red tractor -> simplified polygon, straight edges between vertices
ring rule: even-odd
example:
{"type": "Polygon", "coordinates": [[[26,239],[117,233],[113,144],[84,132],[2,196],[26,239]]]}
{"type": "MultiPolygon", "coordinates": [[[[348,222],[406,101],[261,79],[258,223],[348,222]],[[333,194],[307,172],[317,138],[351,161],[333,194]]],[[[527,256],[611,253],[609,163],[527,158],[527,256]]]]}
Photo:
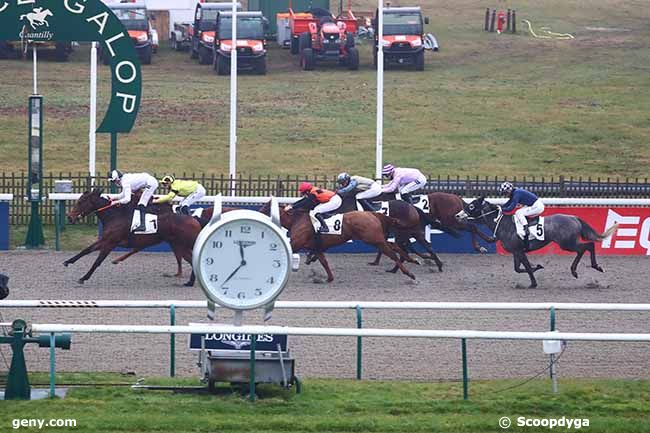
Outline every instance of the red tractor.
{"type": "Polygon", "coordinates": [[[357,70],[359,66],[359,53],[355,45],[354,35],[357,31],[357,20],[350,10],[345,16],[334,17],[330,12],[323,9],[314,8],[307,14],[296,15],[290,8],[290,20],[292,32],[298,35],[298,49],[301,67],[305,70],[313,70],[318,61],[335,61],[351,70],[357,70]]]}

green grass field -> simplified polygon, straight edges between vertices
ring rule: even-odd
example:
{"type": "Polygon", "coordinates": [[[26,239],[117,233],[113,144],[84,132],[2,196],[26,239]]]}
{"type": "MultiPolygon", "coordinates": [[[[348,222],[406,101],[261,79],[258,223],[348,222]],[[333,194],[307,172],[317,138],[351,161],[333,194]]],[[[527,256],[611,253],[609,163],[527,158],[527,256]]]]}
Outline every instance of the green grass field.
{"type": "MultiPolygon", "coordinates": [[[[524,386],[501,392],[505,387],[516,385],[518,381],[471,382],[469,401],[462,401],[462,385],[458,383],[428,383],[333,380],[309,380],[304,383],[302,395],[272,387],[258,388],[259,399],[255,403],[249,402],[247,393],[227,388],[220,389],[219,395],[176,394],[166,391],[133,391],[129,387],[75,388],[63,399],[28,402],[0,402],[0,428],[4,431],[12,430],[12,421],[19,418],[62,419],[76,419],[76,428],[51,428],[46,431],[115,432],[283,432],[500,432],[499,418],[509,416],[514,424],[508,431],[527,432],[549,431],[548,428],[516,427],[517,417],[589,419],[589,427],[583,426],[580,431],[616,433],[647,432],[647,420],[650,415],[650,384],[646,381],[585,380],[560,382],[560,394],[552,394],[549,381],[534,381],[524,386]]],[[[70,383],[130,383],[134,379],[110,374],[79,375],[63,374],[57,379],[70,383]]],[[[198,385],[195,380],[150,379],[147,384],[198,385]]],[[[47,375],[38,374],[36,382],[47,383],[47,375]]],[[[553,431],[575,431],[557,427],[553,431]]]]}
{"type": "MultiPolygon", "coordinates": [[[[650,53],[647,4],[640,0],[557,0],[498,2],[493,6],[517,8],[520,33],[514,36],[483,33],[484,4],[469,0],[450,2],[428,0],[419,2],[432,21],[426,30],[436,34],[442,51],[428,54],[426,71],[392,70],[385,74],[384,159],[400,165],[418,167],[431,174],[546,176],[557,175],[645,177],[650,159],[650,53]],[[574,33],[576,40],[564,41],[533,39],[520,20],[529,18],[535,28],[550,26],[553,31],[574,33]]],[[[238,169],[243,175],[334,174],[341,170],[370,174],[374,169],[376,78],[370,48],[365,41],[361,49],[361,68],[357,73],[334,67],[318,67],[316,72],[301,72],[296,57],[270,43],[269,72],[266,76],[243,75],[239,77],[238,169]]],[[[119,138],[119,166],[126,170],[221,173],[228,172],[229,80],[189,59],[189,55],[162,48],[151,66],[143,66],[143,102],[135,129],[119,138]]],[[[88,150],[89,52],[83,45],[68,63],[40,62],[40,92],[46,96],[45,171],[87,171],[88,150]]],[[[26,102],[31,89],[31,61],[2,60],[0,91],[0,172],[26,169],[26,102]]],[[[99,121],[106,107],[109,76],[107,68],[100,67],[99,121]]],[[[98,172],[108,171],[109,137],[98,137],[98,172]]],[[[375,1],[353,1],[355,11],[372,11],[375,1]]]]}

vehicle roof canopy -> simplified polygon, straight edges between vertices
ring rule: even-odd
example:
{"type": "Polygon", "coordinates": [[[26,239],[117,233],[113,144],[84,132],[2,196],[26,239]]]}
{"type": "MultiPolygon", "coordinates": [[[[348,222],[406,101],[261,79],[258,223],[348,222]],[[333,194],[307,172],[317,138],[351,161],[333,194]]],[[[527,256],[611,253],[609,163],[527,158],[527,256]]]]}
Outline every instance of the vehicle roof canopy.
{"type": "MultiPolygon", "coordinates": [[[[250,11],[248,12],[237,12],[237,17],[249,17],[247,18],[255,17],[264,18],[262,12],[260,11],[250,11]]],[[[224,17],[231,18],[232,16],[232,12],[230,11],[224,11],[219,13],[217,19],[222,16],[224,17]]]]}
{"type": "Polygon", "coordinates": [[[399,13],[421,13],[421,8],[418,6],[414,7],[388,7],[383,9],[384,14],[399,13]]]}
{"type": "Polygon", "coordinates": [[[110,9],[114,10],[118,10],[118,9],[122,10],[135,9],[146,9],[146,4],[142,2],[138,3],[134,3],[122,3],[110,4],[108,5],[110,9]]]}
{"type": "MultiPolygon", "coordinates": [[[[212,3],[199,3],[198,2],[197,7],[204,9],[217,10],[227,10],[232,9],[232,3],[228,2],[214,2],[212,3]]],[[[237,9],[240,10],[242,9],[241,3],[237,1],[237,9]]]]}

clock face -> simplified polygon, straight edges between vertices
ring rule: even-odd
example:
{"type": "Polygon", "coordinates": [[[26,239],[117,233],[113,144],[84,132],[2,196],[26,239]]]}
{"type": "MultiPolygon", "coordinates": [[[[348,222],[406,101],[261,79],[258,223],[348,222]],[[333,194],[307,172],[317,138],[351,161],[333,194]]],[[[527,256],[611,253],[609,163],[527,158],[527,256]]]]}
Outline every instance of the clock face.
{"type": "Polygon", "coordinates": [[[256,308],[272,301],[283,288],[288,278],[291,254],[283,232],[270,222],[266,223],[254,219],[238,218],[219,225],[205,240],[200,252],[200,269],[197,273],[200,281],[209,298],[224,306],[237,309],[247,309],[256,308]]]}

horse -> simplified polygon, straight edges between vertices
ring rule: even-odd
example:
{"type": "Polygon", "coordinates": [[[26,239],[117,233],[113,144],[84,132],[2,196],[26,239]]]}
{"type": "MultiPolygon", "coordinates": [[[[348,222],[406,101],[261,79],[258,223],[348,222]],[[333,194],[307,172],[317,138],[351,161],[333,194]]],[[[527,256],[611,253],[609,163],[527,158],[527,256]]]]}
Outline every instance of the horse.
{"type": "MultiPolygon", "coordinates": [[[[475,224],[457,220],[456,215],[464,209],[465,203],[462,198],[454,194],[439,192],[433,192],[424,196],[426,201],[423,205],[423,209],[433,221],[438,221],[438,227],[432,225],[432,228],[437,228],[447,233],[456,238],[460,237],[459,231],[470,232],[472,245],[475,251],[482,253],[487,253],[487,249],[478,243],[477,236],[487,243],[493,243],[497,240],[485,234],[475,224]]],[[[394,198],[394,194],[383,194],[378,198],[394,198]]],[[[420,200],[423,199],[421,194],[420,200]]]]}
{"type": "MultiPolygon", "coordinates": [[[[298,251],[302,249],[312,250],[327,273],[327,282],[332,282],[334,277],[324,253],[327,249],[344,243],[350,240],[359,240],[374,246],[394,261],[400,271],[414,280],[414,275],[403,266],[402,261],[404,254],[399,247],[395,247],[398,252],[394,251],[383,236],[390,225],[400,225],[397,220],[379,213],[360,211],[354,211],[343,214],[341,234],[337,235],[332,234],[322,235],[315,234],[309,213],[301,209],[294,209],[286,210],[285,207],[280,207],[280,221],[282,226],[290,231],[290,240],[293,251],[298,251]]],[[[270,213],[270,203],[266,203],[259,211],[267,215],[270,213]]]]}
{"type": "Polygon", "coordinates": [[[502,244],[505,250],[513,254],[515,273],[527,273],[530,279],[530,289],[538,286],[533,273],[544,268],[540,265],[531,266],[525,252],[537,250],[553,242],[559,245],[562,250],[575,252],[576,256],[571,266],[571,274],[578,279],[577,267],[585,252],[589,250],[591,261],[591,267],[600,272],[605,272],[597,263],[595,253],[595,241],[601,241],[612,235],[617,228],[616,224],[602,233],[597,232],[583,220],[575,216],[562,214],[557,214],[545,217],[544,232],[544,240],[530,240],[528,249],[525,248],[524,241],[518,237],[514,220],[512,216],[504,216],[500,206],[490,203],[482,197],[467,204],[464,210],[459,213],[458,218],[462,220],[478,220],[485,224],[502,244]],[[580,238],[589,242],[581,243],[580,238]],[[524,269],[520,269],[523,263],[524,269]]]}
{"type": "Polygon", "coordinates": [[[3,274],[0,274],[0,300],[5,298],[9,295],[9,291],[8,284],[9,277],[3,274]]]}
{"type": "MultiPolygon", "coordinates": [[[[428,256],[423,255],[416,251],[414,252],[422,258],[434,260],[440,272],[442,272],[443,264],[433,250],[430,243],[425,239],[424,230],[427,225],[431,224],[435,225],[437,223],[432,220],[418,208],[402,200],[388,200],[388,208],[379,210],[376,212],[386,212],[390,217],[399,221],[399,227],[391,226],[389,230],[385,233],[385,238],[389,238],[389,232],[393,231],[395,235],[395,242],[403,251],[407,251],[411,249],[410,242],[410,238],[414,238],[418,243],[424,247],[428,254],[428,256]]],[[[343,198],[341,206],[335,211],[338,213],[345,213],[357,210],[357,199],[352,195],[348,195],[343,198]]],[[[374,266],[379,264],[382,252],[378,251],[375,261],[368,263],[374,266]]],[[[396,265],[394,268],[386,271],[394,273],[399,269],[396,265]]],[[[407,261],[418,263],[414,260],[409,260],[407,257],[407,261]]]]}
{"type": "MultiPolygon", "coordinates": [[[[118,246],[131,246],[137,248],[153,245],[165,241],[169,243],[175,255],[179,255],[191,265],[192,259],[192,251],[195,240],[201,229],[201,225],[192,217],[170,213],[165,213],[158,215],[157,233],[137,235],[131,233],[131,222],[135,203],[125,206],[111,206],[108,199],[101,197],[101,188],[83,193],[72,209],[67,215],[70,222],[74,223],[80,218],[96,212],[104,228],[102,238],[92,244],[73,257],[63,263],[66,267],[89,253],[99,250],[99,255],[89,271],[78,281],[81,285],[87,280],[113,249],[118,246]]],[[[193,271],[190,280],[184,285],[193,286],[195,277],[193,271]]]]}

